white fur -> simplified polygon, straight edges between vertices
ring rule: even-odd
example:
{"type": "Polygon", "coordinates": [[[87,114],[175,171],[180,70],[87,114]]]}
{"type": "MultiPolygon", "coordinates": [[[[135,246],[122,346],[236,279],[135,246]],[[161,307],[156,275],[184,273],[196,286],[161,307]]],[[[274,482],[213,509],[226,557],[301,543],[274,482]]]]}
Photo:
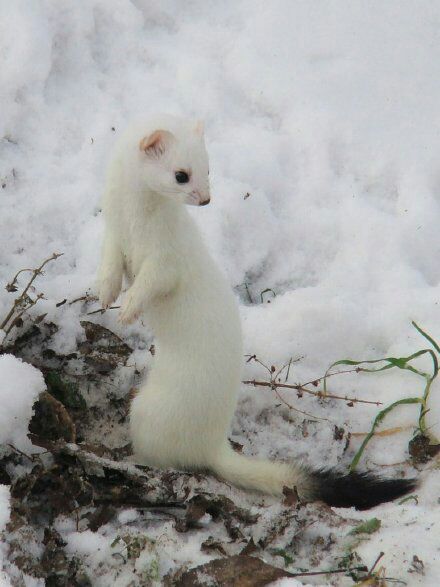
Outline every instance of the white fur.
{"type": "Polygon", "coordinates": [[[203,139],[203,127],[200,123],[163,116],[145,123],[132,126],[120,141],[110,168],[103,205],[106,226],[100,274],[100,299],[104,307],[114,302],[120,292],[124,273],[130,285],[122,304],[120,318],[123,323],[130,323],[141,314],[145,315],[155,334],[157,355],[146,382],[132,402],[130,428],[136,458],[142,463],[163,468],[208,469],[239,486],[280,495],[284,485],[305,489],[306,476],[300,468],[246,457],[233,451],[226,437],[235,408],[240,384],[243,355],[241,331],[237,304],[231,289],[206,249],[196,226],[183,203],[202,203],[209,200],[208,161],[203,139]],[[163,140],[153,153],[145,152],[140,145],[149,143],[152,135],[160,129],[163,140]],[[191,184],[177,185],[173,172],[180,169],[191,169],[191,184]]]}

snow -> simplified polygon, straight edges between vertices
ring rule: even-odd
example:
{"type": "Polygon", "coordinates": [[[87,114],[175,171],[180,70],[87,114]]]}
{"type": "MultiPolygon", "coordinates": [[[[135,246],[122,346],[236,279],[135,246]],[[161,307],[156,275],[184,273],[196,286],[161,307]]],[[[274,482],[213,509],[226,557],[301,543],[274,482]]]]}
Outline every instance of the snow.
{"type": "MultiPolygon", "coordinates": [[[[55,251],[65,255],[49,264],[33,285],[46,295],[30,313],[58,323],[54,347],[58,353],[74,352],[80,331],[81,304],[55,306],[93,290],[102,230],[99,202],[108,155],[117,136],[130,119],[159,110],[205,119],[211,174],[212,205],[193,212],[211,250],[240,297],[246,352],[279,367],[292,358],[305,357],[291,368],[290,381],[308,381],[322,375],[333,361],[343,358],[365,359],[410,354],[428,344],[410,325],[413,319],[440,341],[440,284],[439,241],[440,150],[439,3],[429,0],[415,6],[411,0],[325,3],[238,0],[221,2],[161,0],[17,1],[0,0],[0,199],[2,212],[0,238],[0,318],[7,314],[15,296],[2,288],[19,269],[37,266],[55,251]],[[260,293],[270,287],[277,295],[267,292],[261,304],[260,293]],[[244,284],[249,284],[250,302],[244,284]]],[[[250,453],[282,458],[305,456],[314,466],[348,464],[360,442],[355,436],[346,455],[332,437],[335,424],[355,433],[369,431],[377,406],[346,406],[344,402],[321,404],[313,397],[298,399],[293,391],[281,393],[287,401],[316,419],[302,425],[303,416],[284,408],[267,388],[243,387],[232,436],[250,453]]],[[[431,493],[420,492],[418,505],[381,506],[386,524],[361,548],[371,565],[381,549],[387,551],[387,574],[430,586],[440,571],[437,546],[425,536],[428,520],[438,528],[439,471],[426,474],[431,493]],[[425,577],[406,573],[411,540],[419,544],[414,554],[430,563],[425,577]]],[[[29,449],[26,432],[33,402],[45,385],[39,371],[9,355],[0,357],[0,441],[29,449]]],[[[387,403],[423,392],[423,382],[412,373],[390,373],[332,378],[329,391],[387,403]]],[[[402,426],[402,433],[372,440],[360,465],[371,468],[404,462],[418,412],[416,406],[402,406],[388,416],[383,427],[402,426]]],[[[139,342],[133,357],[140,368],[153,360],[144,348],[149,335],[140,323],[125,330],[117,324],[116,310],[97,319],[121,336],[139,342]]],[[[427,422],[432,432],[440,436],[440,387],[433,385],[427,422]]],[[[260,365],[250,362],[245,366],[245,379],[267,377],[260,365]]],[[[189,549],[195,564],[207,561],[193,543],[189,549]]],[[[82,541],[71,534],[70,547],[79,549],[82,541]]],[[[121,389],[127,389],[127,374],[121,375],[121,389]]],[[[392,467],[379,470],[393,474],[400,470],[392,467]]]]}
{"type": "MultiPolygon", "coordinates": [[[[4,531],[10,516],[10,505],[9,501],[10,497],[9,487],[0,484],[0,533],[4,531]]],[[[0,587],[10,587],[11,583],[8,578],[6,574],[3,570],[4,560],[7,554],[4,544],[0,543],[0,587]]]]}
{"type": "MultiPolygon", "coordinates": [[[[388,573],[400,566],[400,575],[403,571],[410,572],[407,576],[408,584],[415,587],[419,585],[433,587],[438,586],[438,575],[439,563],[438,546],[435,546],[440,516],[438,509],[440,494],[440,470],[434,470],[425,478],[423,486],[417,490],[418,498],[418,504],[410,499],[396,509],[385,505],[378,506],[374,511],[374,516],[380,519],[382,524],[380,532],[374,533],[368,541],[364,541],[356,548],[357,552],[367,560],[373,560],[378,553],[384,551],[384,556],[381,560],[381,564],[386,568],[388,573]],[[423,562],[423,572],[418,572],[412,563],[414,555],[423,562]]],[[[371,512],[363,513],[352,511],[349,516],[355,519],[365,520],[372,517],[371,512]]]]}
{"type": "Polygon", "coordinates": [[[286,579],[281,579],[275,582],[271,583],[271,587],[310,587],[310,584],[308,584],[302,583],[295,579],[288,578],[286,579]]]}
{"type": "Polygon", "coordinates": [[[0,444],[12,444],[20,450],[25,451],[33,446],[27,437],[29,421],[33,414],[33,405],[37,399],[40,392],[44,391],[46,386],[41,372],[34,367],[9,354],[0,355],[0,403],[2,407],[0,413],[0,444]]]}

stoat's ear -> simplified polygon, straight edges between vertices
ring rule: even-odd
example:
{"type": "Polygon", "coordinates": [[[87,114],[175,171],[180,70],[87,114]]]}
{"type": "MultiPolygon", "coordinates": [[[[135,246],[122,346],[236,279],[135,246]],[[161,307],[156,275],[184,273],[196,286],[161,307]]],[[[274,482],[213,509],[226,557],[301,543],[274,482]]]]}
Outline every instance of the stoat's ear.
{"type": "Polygon", "coordinates": [[[204,123],[201,119],[196,122],[196,126],[194,128],[195,133],[200,136],[202,136],[204,132],[204,123]]]}
{"type": "Polygon", "coordinates": [[[139,149],[145,152],[148,156],[153,157],[158,157],[162,156],[169,146],[170,146],[174,139],[174,135],[170,132],[165,130],[156,130],[151,134],[145,137],[140,141],[139,145],[139,149]]]}

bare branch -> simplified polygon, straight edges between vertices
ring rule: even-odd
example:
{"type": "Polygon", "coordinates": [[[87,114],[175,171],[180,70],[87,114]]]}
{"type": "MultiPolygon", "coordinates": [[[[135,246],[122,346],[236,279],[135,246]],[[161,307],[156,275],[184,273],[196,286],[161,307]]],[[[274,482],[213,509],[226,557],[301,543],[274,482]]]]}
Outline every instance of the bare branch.
{"type": "Polygon", "coordinates": [[[313,419],[318,420],[324,420],[333,423],[329,419],[316,416],[313,415],[309,413],[298,409],[293,406],[286,401],[279,393],[276,389],[274,389],[275,393],[278,398],[285,406],[294,411],[313,419]]]}
{"type": "Polygon", "coordinates": [[[43,269],[47,263],[60,257],[63,253],[53,253],[53,255],[42,262],[40,266],[34,269],[23,269],[17,272],[11,282],[7,284],[6,289],[9,291],[16,291],[17,279],[20,273],[30,271],[32,275],[21,294],[15,299],[12,307],[0,325],[0,329],[5,330],[5,338],[12,329],[18,319],[29,309],[36,304],[39,300],[43,298],[43,294],[38,294],[35,299],[31,299],[28,294],[28,292],[36,278],[43,273],[43,269]],[[23,310],[19,310],[20,306],[23,310]],[[14,316],[17,312],[19,313],[14,316]]]}
{"type": "Polygon", "coordinates": [[[370,404],[380,406],[383,402],[379,402],[354,398],[346,396],[341,396],[333,394],[325,393],[321,391],[313,391],[303,386],[310,384],[298,385],[289,384],[272,381],[245,380],[241,383],[248,385],[268,387],[274,390],[277,388],[286,388],[295,390],[302,393],[302,392],[307,393],[316,397],[324,399],[328,398],[340,400],[348,402],[370,404]]]}

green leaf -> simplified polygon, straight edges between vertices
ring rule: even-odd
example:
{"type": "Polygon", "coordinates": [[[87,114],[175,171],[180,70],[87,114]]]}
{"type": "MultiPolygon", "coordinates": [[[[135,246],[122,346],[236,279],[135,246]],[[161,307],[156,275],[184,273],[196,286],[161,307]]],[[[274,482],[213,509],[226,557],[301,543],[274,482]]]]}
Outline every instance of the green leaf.
{"type": "Polygon", "coordinates": [[[430,336],[419,326],[417,324],[415,321],[412,321],[412,324],[418,331],[423,336],[429,341],[438,353],[440,353],[440,347],[432,337],[430,336]]]}
{"type": "Polygon", "coordinates": [[[356,527],[349,532],[350,535],[367,534],[372,534],[381,528],[381,520],[377,518],[371,518],[356,527]]]}

